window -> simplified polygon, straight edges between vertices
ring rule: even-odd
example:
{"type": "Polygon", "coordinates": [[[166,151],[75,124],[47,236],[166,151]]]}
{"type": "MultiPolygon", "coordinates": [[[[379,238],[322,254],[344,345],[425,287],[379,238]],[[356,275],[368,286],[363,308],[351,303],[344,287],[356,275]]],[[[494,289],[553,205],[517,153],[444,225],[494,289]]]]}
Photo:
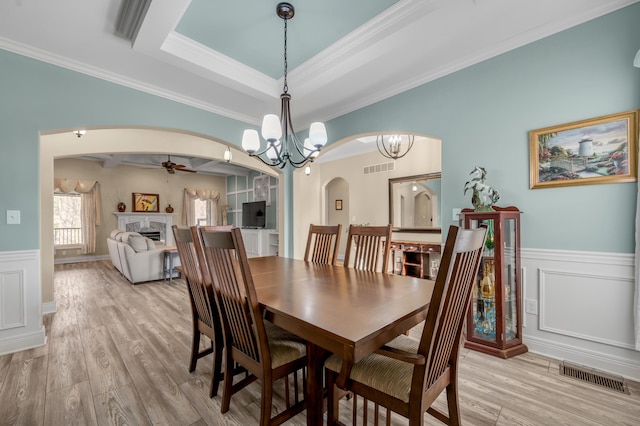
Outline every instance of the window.
{"type": "Polygon", "coordinates": [[[80,247],[83,243],[81,222],[82,218],[82,202],[80,194],[54,194],[54,247],[80,247]]]}
{"type": "Polygon", "coordinates": [[[201,200],[197,198],[194,201],[195,223],[199,226],[208,226],[212,225],[211,212],[211,200],[201,200]]]}

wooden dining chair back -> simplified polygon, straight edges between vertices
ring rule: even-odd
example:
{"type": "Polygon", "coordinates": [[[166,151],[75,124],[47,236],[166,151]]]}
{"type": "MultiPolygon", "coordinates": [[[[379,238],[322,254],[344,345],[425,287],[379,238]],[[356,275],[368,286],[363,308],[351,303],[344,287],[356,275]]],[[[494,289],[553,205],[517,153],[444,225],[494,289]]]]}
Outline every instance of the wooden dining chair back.
{"type": "Polygon", "coordinates": [[[392,234],[392,230],[391,225],[383,226],[362,226],[350,225],[349,230],[345,255],[344,266],[367,271],[375,271],[387,273],[389,266],[389,258],[392,234]]]}
{"type": "Polygon", "coordinates": [[[304,256],[304,260],[315,263],[335,265],[337,258],[342,227],[341,224],[333,226],[321,225],[316,225],[310,224],[305,252],[304,256]]]}
{"type": "Polygon", "coordinates": [[[234,361],[246,368],[252,374],[234,385],[232,376],[225,371],[223,397],[221,408],[223,413],[228,411],[232,394],[240,390],[257,379],[262,382],[261,425],[277,425],[287,420],[303,410],[306,406],[305,400],[299,400],[296,392],[296,402],[277,415],[271,419],[273,382],[306,366],[306,343],[292,340],[289,334],[264,320],[255,289],[240,229],[234,228],[228,231],[208,231],[204,229],[199,230],[207,267],[215,289],[214,293],[222,322],[225,346],[225,361],[227,365],[234,361]]]}
{"type": "MultiPolygon", "coordinates": [[[[353,366],[346,381],[341,386],[387,409],[387,420],[390,415],[389,410],[396,412],[409,419],[409,426],[422,425],[425,411],[448,425],[460,425],[461,420],[457,388],[458,355],[464,322],[472,291],[477,275],[486,234],[486,227],[467,231],[451,225],[441,260],[441,265],[420,340],[401,335],[353,366]],[[448,415],[430,406],[444,389],[446,390],[448,415]]],[[[338,417],[337,399],[334,387],[343,360],[334,355],[326,361],[329,395],[329,424],[336,424],[338,417]]]]}
{"type": "Polygon", "coordinates": [[[189,371],[194,372],[198,359],[213,353],[213,361],[212,378],[210,388],[210,397],[216,396],[221,376],[221,371],[223,343],[221,323],[211,286],[206,283],[197,250],[197,245],[192,232],[189,228],[181,228],[173,224],[172,228],[176,245],[181,262],[183,275],[186,279],[192,314],[193,333],[189,371]],[[211,347],[200,352],[200,345],[201,333],[211,339],[211,347]]]}

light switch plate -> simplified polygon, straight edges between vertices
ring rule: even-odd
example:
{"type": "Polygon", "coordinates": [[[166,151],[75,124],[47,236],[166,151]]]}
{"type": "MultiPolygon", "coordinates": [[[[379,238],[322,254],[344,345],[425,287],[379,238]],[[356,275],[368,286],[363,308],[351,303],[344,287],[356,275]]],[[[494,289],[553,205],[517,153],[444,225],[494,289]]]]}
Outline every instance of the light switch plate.
{"type": "Polygon", "coordinates": [[[20,224],[20,211],[18,210],[7,210],[7,224],[20,224]]]}
{"type": "Polygon", "coordinates": [[[460,208],[453,208],[452,215],[452,220],[457,221],[459,220],[459,216],[461,212],[462,209],[460,208]]]}
{"type": "Polygon", "coordinates": [[[537,315],[538,313],[538,307],[537,300],[533,299],[525,299],[525,313],[530,314],[537,315]]]}

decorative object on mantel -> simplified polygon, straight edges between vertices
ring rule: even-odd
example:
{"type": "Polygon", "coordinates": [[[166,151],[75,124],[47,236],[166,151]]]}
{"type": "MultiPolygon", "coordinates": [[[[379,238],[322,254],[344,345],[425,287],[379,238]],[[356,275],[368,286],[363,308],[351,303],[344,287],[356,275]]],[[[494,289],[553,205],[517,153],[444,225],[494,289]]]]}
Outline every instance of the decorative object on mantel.
{"type": "Polygon", "coordinates": [[[124,202],[120,202],[117,204],[117,208],[118,212],[125,212],[126,210],[126,204],[124,202]]]}
{"type": "Polygon", "coordinates": [[[174,208],[170,205],[172,204],[167,204],[169,205],[165,208],[165,212],[168,213],[172,213],[174,212],[174,208]]]}
{"type": "Polygon", "coordinates": [[[394,134],[392,135],[378,135],[376,138],[376,143],[379,153],[387,158],[395,160],[404,157],[411,149],[414,143],[414,135],[407,135],[394,134]],[[402,146],[403,140],[406,140],[406,149],[403,153],[402,146]]]}
{"type": "Polygon", "coordinates": [[[159,194],[132,193],[132,201],[133,205],[132,210],[134,212],[159,213],[159,194]]]}
{"type": "Polygon", "coordinates": [[[283,92],[281,96],[281,110],[280,117],[274,114],[268,114],[264,116],[261,131],[263,137],[266,141],[266,147],[261,150],[261,145],[258,133],[255,129],[248,129],[244,131],[242,139],[242,148],[251,156],[256,157],[264,163],[281,169],[288,165],[298,168],[303,167],[313,160],[327,141],[327,135],[324,123],[320,122],[312,123],[309,130],[309,138],[301,142],[294,132],[291,118],[290,105],[291,96],[288,92],[287,73],[287,21],[294,17],[295,9],[290,3],[282,2],[277,5],[276,11],[278,16],[284,20],[284,63],[283,92]],[[267,156],[267,161],[262,157],[263,153],[267,156]]]}
{"type": "Polygon", "coordinates": [[[486,170],[482,167],[477,166],[469,173],[473,178],[465,183],[464,192],[465,196],[468,190],[472,190],[472,202],[475,211],[492,211],[491,207],[501,198],[499,192],[490,186],[485,184],[486,174],[486,170]]]}

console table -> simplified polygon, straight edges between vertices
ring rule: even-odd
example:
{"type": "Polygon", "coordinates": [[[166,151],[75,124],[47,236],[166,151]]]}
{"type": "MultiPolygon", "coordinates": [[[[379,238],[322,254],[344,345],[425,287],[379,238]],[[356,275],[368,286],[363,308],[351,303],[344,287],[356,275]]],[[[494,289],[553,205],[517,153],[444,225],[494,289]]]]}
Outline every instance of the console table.
{"type": "Polygon", "coordinates": [[[440,260],[441,245],[434,243],[410,241],[394,241],[391,242],[391,249],[393,257],[394,267],[394,273],[420,278],[435,279],[440,260]],[[432,262],[436,262],[436,267],[432,269],[432,262]]]}

